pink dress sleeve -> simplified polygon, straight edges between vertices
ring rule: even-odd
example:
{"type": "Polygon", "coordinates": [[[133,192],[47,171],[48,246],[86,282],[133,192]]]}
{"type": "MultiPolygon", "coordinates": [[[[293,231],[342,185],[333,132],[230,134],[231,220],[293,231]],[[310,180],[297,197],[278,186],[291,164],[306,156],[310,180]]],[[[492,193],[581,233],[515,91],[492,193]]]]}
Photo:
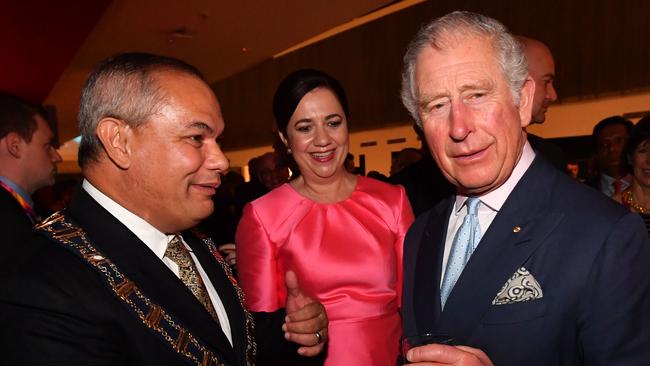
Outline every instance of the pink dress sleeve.
{"type": "Polygon", "coordinates": [[[259,218],[252,204],[247,204],[244,209],[243,214],[237,229],[236,236],[238,271],[239,282],[246,295],[246,301],[250,311],[259,312],[272,312],[284,306],[286,295],[283,274],[279,272],[276,257],[276,249],[273,243],[269,240],[269,236],[263,224],[259,218]]]}
{"type": "Polygon", "coordinates": [[[410,203],[403,187],[399,185],[400,191],[400,203],[397,214],[397,235],[395,241],[395,250],[397,258],[397,284],[396,289],[397,293],[398,305],[401,309],[402,301],[403,266],[403,249],[405,236],[414,220],[414,215],[410,203]]]}

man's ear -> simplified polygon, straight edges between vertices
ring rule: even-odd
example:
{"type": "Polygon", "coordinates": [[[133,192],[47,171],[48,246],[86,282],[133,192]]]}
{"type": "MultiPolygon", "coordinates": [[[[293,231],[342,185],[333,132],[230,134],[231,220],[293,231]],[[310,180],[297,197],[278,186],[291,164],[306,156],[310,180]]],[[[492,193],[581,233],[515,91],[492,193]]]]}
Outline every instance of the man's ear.
{"type": "Polygon", "coordinates": [[[121,169],[128,169],[132,163],[130,144],[133,130],[124,121],[114,118],[107,117],[99,121],[96,130],[97,137],[101,142],[108,157],[121,169]]]}
{"type": "Polygon", "coordinates": [[[27,143],[19,134],[14,132],[11,132],[2,139],[2,143],[7,150],[14,158],[19,159],[23,154],[24,147],[27,143]]]}
{"type": "Polygon", "coordinates": [[[523,84],[520,97],[519,106],[518,110],[520,115],[521,125],[522,127],[526,127],[530,124],[532,116],[533,101],[535,90],[535,81],[528,75],[523,84]]]}

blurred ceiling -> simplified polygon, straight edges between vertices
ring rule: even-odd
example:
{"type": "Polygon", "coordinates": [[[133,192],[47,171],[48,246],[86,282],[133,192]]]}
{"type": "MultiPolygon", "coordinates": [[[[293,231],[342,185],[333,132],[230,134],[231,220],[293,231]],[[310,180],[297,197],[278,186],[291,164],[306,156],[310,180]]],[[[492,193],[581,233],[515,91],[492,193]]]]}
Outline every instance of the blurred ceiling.
{"type": "Polygon", "coordinates": [[[182,59],[198,67],[210,81],[215,82],[244,70],[314,36],[395,2],[388,0],[289,0],[267,1],[245,0],[234,1],[214,0],[57,0],[5,0],[0,6],[0,90],[20,95],[29,99],[56,107],[60,139],[64,141],[77,135],[76,115],[81,87],[93,67],[102,59],[118,52],[139,51],[168,55],[182,59]]]}

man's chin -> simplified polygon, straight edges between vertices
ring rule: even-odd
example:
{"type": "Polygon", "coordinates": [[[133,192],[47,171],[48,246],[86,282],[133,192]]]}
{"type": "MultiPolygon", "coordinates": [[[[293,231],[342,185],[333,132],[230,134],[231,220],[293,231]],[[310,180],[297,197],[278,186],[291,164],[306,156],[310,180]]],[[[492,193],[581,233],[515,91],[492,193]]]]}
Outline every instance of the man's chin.
{"type": "Polygon", "coordinates": [[[202,208],[196,210],[195,214],[193,215],[199,222],[204,220],[210,216],[214,211],[214,203],[211,201],[203,203],[199,206],[202,208]]]}

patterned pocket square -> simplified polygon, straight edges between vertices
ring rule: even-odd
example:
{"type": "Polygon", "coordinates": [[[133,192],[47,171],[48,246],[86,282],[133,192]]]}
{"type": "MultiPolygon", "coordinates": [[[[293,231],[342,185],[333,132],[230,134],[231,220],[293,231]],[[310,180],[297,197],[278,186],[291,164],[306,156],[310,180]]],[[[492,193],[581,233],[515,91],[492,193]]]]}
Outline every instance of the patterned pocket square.
{"type": "Polygon", "coordinates": [[[502,305],[529,301],[543,298],[543,292],[541,287],[533,276],[525,267],[519,268],[505,284],[493,300],[491,305],[502,305]]]}

